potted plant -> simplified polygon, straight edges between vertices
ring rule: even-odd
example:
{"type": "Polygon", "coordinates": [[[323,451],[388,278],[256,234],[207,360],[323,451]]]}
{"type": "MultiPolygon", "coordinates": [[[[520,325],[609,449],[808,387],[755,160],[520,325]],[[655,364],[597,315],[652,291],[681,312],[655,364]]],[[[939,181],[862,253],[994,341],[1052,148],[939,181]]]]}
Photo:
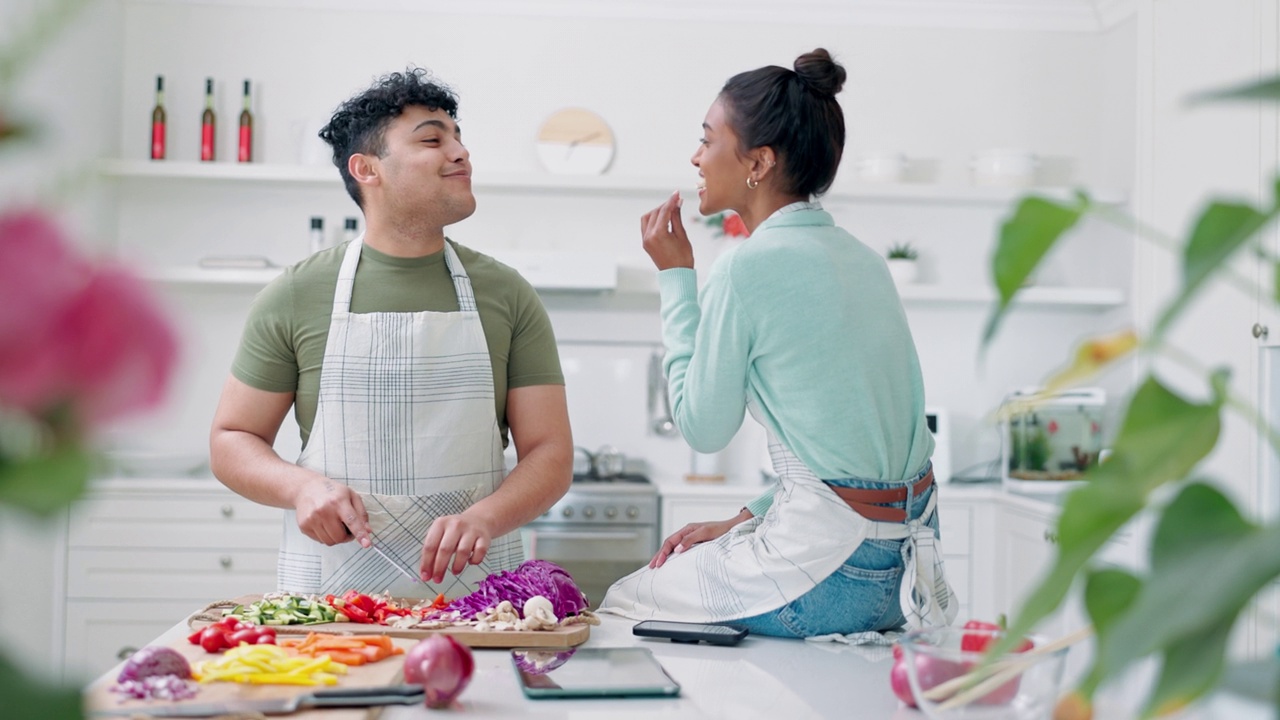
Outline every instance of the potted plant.
{"type": "Polygon", "coordinates": [[[895,283],[899,285],[914,283],[918,274],[918,252],[910,242],[902,242],[891,245],[886,254],[887,264],[895,283]]]}
{"type": "MultiPolygon", "coordinates": [[[[1226,415],[1236,413],[1252,425],[1273,451],[1280,452],[1280,432],[1231,387],[1229,368],[1200,369],[1208,398],[1186,396],[1148,370],[1126,401],[1121,426],[1106,461],[1090,465],[1082,477],[1086,482],[1065,497],[1057,525],[1057,555],[1053,567],[1025,600],[992,656],[997,656],[1061,605],[1073,584],[1079,581],[1096,640],[1088,672],[1059,704],[1054,718],[1090,718],[1095,691],[1140,659],[1153,656],[1161,660],[1158,678],[1147,692],[1143,718],[1172,713],[1212,691],[1224,677],[1230,629],[1252,599],[1280,577],[1280,521],[1250,519],[1215,483],[1206,481],[1198,466],[1216,447],[1226,415]],[[1095,561],[1107,540],[1141,512],[1154,520],[1148,567],[1132,572],[1095,561]]],[[[1256,205],[1232,199],[1210,199],[1181,245],[1182,285],[1147,330],[1129,329],[1085,339],[1067,366],[1046,381],[1044,396],[1084,382],[1134,353],[1186,362],[1187,354],[1172,345],[1167,330],[1193,306],[1199,291],[1218,275],[1230,275],[1230,262],[1241,253],[1255,253],[1274,269],[1280,262],[1268,249],[1264,232],[1280,215],[1280,195],[1256,205]]],[[[1108,222],[1147,238],[1155,232],[1081,193],[1069,200],[1035,196],[1023,197],[1001,228],[991,267],[999,301],[983,332],[982,347],[990,345],[1015,296],[1055,244],[1085,217],[1108,222]]],[[[1280,101],[1280,76],[1253,84],[1203,96],[1199,100],[1280,101]]],[[[1269,299],[1280,305],[1280,291],[1272,291],[1269,299]]],[[[1246,283],[1245,292],[1263,292],[1246,283]]]]}

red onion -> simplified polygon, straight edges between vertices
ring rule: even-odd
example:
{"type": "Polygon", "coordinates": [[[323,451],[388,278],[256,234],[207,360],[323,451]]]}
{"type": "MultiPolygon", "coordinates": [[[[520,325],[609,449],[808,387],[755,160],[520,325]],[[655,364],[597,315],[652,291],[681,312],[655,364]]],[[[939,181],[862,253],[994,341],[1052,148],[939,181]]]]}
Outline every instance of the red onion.
{"type": "Polygon", "coordinates": [[[425,690],[425,703],[427,707],[436,709],[449,707],[468,685],[474,670],[474,659],[469,648],[448,634],[435,634],[421,641],[407,652],[404,667],[404,674],[406,683],[422,685],[425,690]]]}
{"type": "Polygon", "coordinates": [[[147,646],[133,653],[124,664],[116,682],[123,683],[130,680],[142,680],[150,676],[165,675],[176,675],[180,678],[191,678],[191,668],[186,658],[172,648],[157,646],[147,646]]]}
{"type": "Polygon", "coordinates": [[[112,692],[122,694],[122,700],[127,699],[182,700],[194,697],[197,693],[196,684],[192,681],[181,678],[173,674],[149,676],[140,680],[126,680],[111,688],[112,692]]]}

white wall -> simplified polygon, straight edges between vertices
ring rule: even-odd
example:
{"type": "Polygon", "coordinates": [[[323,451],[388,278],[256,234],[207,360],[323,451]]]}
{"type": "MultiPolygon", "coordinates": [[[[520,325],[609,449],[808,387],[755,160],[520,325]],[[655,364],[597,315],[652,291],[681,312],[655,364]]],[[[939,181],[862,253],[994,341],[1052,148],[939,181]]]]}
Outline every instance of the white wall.
{"type": "MultiPolygon", "coordinates": [[[[204,76],[218,80],[219,147],[232,148],[240,80],[254,80],[260,160],[278,163],[325,162],[309,138],[337,103],[381,73],[413,64],[427,66],[461,93],[461,120],[479,180],[487,173],[540,173],[532,141],[541,120],[559,107],[579,104],[606,117],[619,141],[611,175],[672,178],[673,189],[692,190],[696,175],[689,162],[706,108],[729,75],[765,64],[789,65],[798,53],[825,45],[848,67],[849,80],[841,97],[851,134],[845,158],[870,150],[897,150],[912,156],[914,180],[964,186],[972,153],[991,147],[1024,147],[1043,157],[1045,178],[1125,187],[1131,142],[1124,96],[1132,83],[1132,26],[1122,26],[1105,34],[859,27],[798,22],[777,24],[598,18],[470,16],[401,12],[136,2],[126,5],[120,152],[125,158],[145,158],[154,75],[167,77],[171,158],[194,159],[204,76]]],[[[1058,364],[1082,335],[1121,324],[1123,318],[1074,313],[1013,317],[980,369],[975,348],[987,310],[910,308],[910,316],[924,364],[930,403],[949,407],[955,419],[957,470],[995,457],[999,438],[984,419],[1007,390],[1035,383],[1058,364]]],[[[242,196],[234,186],[165,189],[134,182],[122,190],[121,243],[125,253],[158,262],[193,261],[203,253],[263,253],[283,264],[304,252],[306,216],[323,213],[332,225],[354,208],[339,192],[242,196]],[[154,243],[157,217],[176,228],[172,242],[154,243]],[[237,209],[236,213],[198,214],[200,206],[237,209]]],[[[454,238],[484,250],[519,248],[605,251],[619,256],[625,273],[648,268],[635,231],[636,218],[664,197],[659,191],[647,199],[481,195],[478,214],[450,231],[454,238]]],[[[923,249],[926,279],[947,284],[987,284],[987,257],[1004,209],[997,206],[931,208],[906,203],[830,203],[837,219],[875,248],[909,238],[923,249]]],[[[1129,277],[1129,252],[1122,237],[1094,227],[1059,255],[1046,283],[1124,287],[1129,277]]],[[[166,444],[204,442],[198,420],[209,413],[222,377],[202,367],[192,372],[192,399],[159,422],[153,439],[166,444]]],[[[613,320],[643,324],[643,339],[657,340],[651,301],[613,320]]],[[[561,334],[581,334],[560,312],[583,305],[578,299],[547,299],[561,334]]],[[[617,299],[586,310],[588,314],[618,305],[617,299]]]]}
{"type": "MultiPolygon", "coordinates": [[[[155,75],[166,76],[170,159],[195,160],[203,78],[216,78],[221,158],[232,151],[241,80],[253,80],[259,162],[324,163],[312,137],[334,106],[379,74],[414,64],[429,67],[461,93],[461,122],[477,173],[540,173],[532,141],[540,121],[560,106],[586,106],[606,117],[619,141],[611,175],[672,178],[673,189],[692,190],[696,174],[689,164],[706,108],[729,75],[765,64],[789,65],[798,53],[825,45],[846,65],[850,78],[841,97],[850,133],[845,168],[860,151],[897,150],[913,158],[913,181],[965,186],[970,155],[988,147],[1021,147],[1041,155],[1046,179],[1127,190],[1132,174],[1136,23],[1123,24],[1104,33],[853,26],[808,20],[766,23],[479,15],[405,11],[333,9],[339,3],[122,0],[100,4],[61,60],[40,68],[26,95],[57,122],[56,167],[94,157],[146,158],[155,75]]],[[[111,244],[130,263],[193,262],[204,254],[263,254],[282,264],[305,253],[307,216],[324,214],[331,228],[355,207],[339,190],[278,188],[246,194],[240,186],[129,180],[109,188],[105,202],[77,212],[85,241],[111,244]]],[[[976,346],[988,309],[913,305],[907,310],[923,363],[929,403],[949,408],[955,425],[953,467],[959,471],[995,458],[999,440],[986,418],[1009,388],[1033,384],[1062,362],[1079,337],[1126,323],[1127,309],[1101,314],[1061,311],[1013,314],[980,367],[976,346]]],[[[637,217],[664,198],[657,192],[650,198],[483,194],[477,216],[451,230],[452,237],[481,249],[520,248],[605,251],[620,258],[623,276],[643,285],[648,266],[635,230],[637,217]]],[[[204,453],[209,422],[253,289],[163,288],[186,338],[184,367],[168,408],[146,420],[121,426],[111,440],[119,444],[180,454],[204,453]]],[[[831,202],[838,220],[875,248],[906,238],[921,246],[926,280],[949,285],[987,285],[988,257],[1004,208],[991,205],[936,206],[879,202],[831,202]]],[[[659,339],[654,296],[622,293],[611,297],[548,296],[546,301],[562,340],[627,339],[624,356],[659,339]]],[[[1090,225],[1053,259],[1044,283],[1128,288],[1132,263],[1130,241],[1117,231],[1090,225]]],[[[664,482],[677,480],[688,451],[646,439],[621,449],[632,454],[653,453],[664,482]]],[[[4,176],[6,189],[54,175],[39,155],[4,176]]],[[[753,481],[750,442],[727,462],[738,482],[753,481]]],[[[619,413],[644,412],[632,386],[619,413]]],[[[612,436],[593,424],[579,432],[585,443],[612,436]]],[[[695,227],[702,256],[713,257],[717,246],[695,227]]],[[[1123,373],[1103,380],[1117,396],[1129,381],[1123,373]]]]}

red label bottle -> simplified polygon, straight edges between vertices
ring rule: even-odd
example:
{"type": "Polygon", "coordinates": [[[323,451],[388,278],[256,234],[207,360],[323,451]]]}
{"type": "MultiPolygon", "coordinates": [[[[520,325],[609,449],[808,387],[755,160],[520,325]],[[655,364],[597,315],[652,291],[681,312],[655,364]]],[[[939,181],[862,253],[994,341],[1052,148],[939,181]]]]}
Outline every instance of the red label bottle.
{"type": "Polygon", "coordinates": [[[164,159],[166,151],[166,136],[165,131],[166,115],[163,103],[163,76],[157,76],[156,83],[156,103],[153,110],[152,121],[151,146],[151,159],[156,160],[164,159]]]}
{"type": "Polygon", "coordinates": [[[201,121],[201,138],[200,161],[213,161],[215,157],[215,114],[213,108],[213,78],[206,78],[206,102],[201,121]]]}
{"type": "Polygon", "coordinates": [[[243,87],[243,108],[239,118],[239,138],[238,161],[244,163],[251,162],[252,154],[252,133],[253,119],[250,107],[250,81],[245,79],[243,87]]]}

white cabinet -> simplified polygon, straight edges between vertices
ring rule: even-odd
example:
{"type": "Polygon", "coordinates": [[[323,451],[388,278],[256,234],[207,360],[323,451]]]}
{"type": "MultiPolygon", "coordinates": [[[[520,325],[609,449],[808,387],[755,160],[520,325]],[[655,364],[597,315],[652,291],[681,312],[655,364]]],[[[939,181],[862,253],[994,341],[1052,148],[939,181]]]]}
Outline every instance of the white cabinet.
{"type": "Polygon", "coordinates": [[[944,484],[939,487],[940,536],[947,576],[959,601],[958,622],[962,623],[971,618],[989,618],[995,615],[994,585],[995,581],[993,557],[995,545],[995,518],[1001,495],[998,491],[984,488],[970,488],[944,484]]]}
{"type": "MultiPolygon", "coordinates": [[[[1012,620],[1031,592],[1047,574],[1056,560],[1058,543],[1057,524],[1060,507],[1056,502],[1006,494],[1000,508],[1002,522],[998,536],[996,562],[997,571],[996,586],[997,613],[1005,613],[1012,620]]],[[[1114,566],[1134,571],[1141,566],[1141,542],[1147,517],[1141,516],[1119,530],[1102,548],[1093,561],[1094,566],[1114,566]]],[[[1090,621],[1083,604],[1081,584],[1077,583],[1057,610],[1037,625],[1036,632],[1051,638],[1061,637],[1089,625],[1090,621]]],[[[1082,645],[1087,651],[1074,651],[1068,655],[1066,673],[1068,679],[1075,678],[1086,669],[1092,649],[1090,641],[1082,645]]]]}
{"type": "Polygon", "coordinates": [[[64,668],[69,677],[98,674],[167,628],[212,601],[269,591],[275,587],[276,555],[282,527],[282,511],[253,503],[232,493],[217,481],[200,479],[158,480],[105,480],[96,484],[86,500],[73,508],[69,522],[66,565],[64,668]]]}
{"type": "Polygon", "coordinates": [[[691,487],[660,488],[661,504],[661,526],[660,539],[664,540],[679,529],[690,523],[723,520],[736,516],[746,504],[760,496],[765,490],[764,486],[751,487],[737,486],[689,486],[691,487]]]}

